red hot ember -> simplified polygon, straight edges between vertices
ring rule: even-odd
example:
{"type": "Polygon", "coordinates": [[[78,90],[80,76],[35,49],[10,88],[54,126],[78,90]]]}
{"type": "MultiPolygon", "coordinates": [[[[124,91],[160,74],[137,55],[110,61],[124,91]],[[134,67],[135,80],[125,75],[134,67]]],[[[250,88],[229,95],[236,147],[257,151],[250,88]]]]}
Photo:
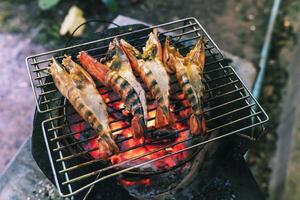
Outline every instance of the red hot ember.
{"type": "MultiPolygon", "coordinates": [[[[188,101],[184,99],[184,95],[182,93],[178,93],[174,99],[176,101],[180,103],[179,112],[175,104],[171,104],[171,111],[175,113],[176,123],[175,127],[171,128],[166,127],[159,130],[155,130],[155,119],[156,111],[154,103],[148,103],[148,120],[147,127],[149,132],[144,139],[133,139],[131,130],[129,120],[120,120],[120,116],[123,119],[130,118],[129,114],[124,107],[124,104],[120,101],[115,101],[117,96],[114,92],[109,93],[104,89],[99,89],[99,90],[107,104],[114,111],[118,111],[114,114],[110,113],[109,121],[112,130],[120,149],[120,153],[109,157],[111,164],[117,164],[140,156],[141,157],[118,167],[118,169],[123,169],[153,160],[169,154],[177,152],[187,147],[188,142],[177,143],[187,139],[190,137],[189,128],[186,122],[191,112],[189,106],[188,101]]],[[[175,166],[189,157],[190,153],[191,152],[185,151],[180,153],[174,154],[139,167],[140,168],[134,169],[141,172],[146,171],[158,171],[167,170],[175,166]]],[[[72,131],[78,133],[74,135],[75,139],[80,141],[89,138],[93,137],[94,131],[86,131],[88,126],[84,121],[71,126],[72,131]]],[[[98,147],[97,137],[94,134],[95,138],[86,142],[82,143],[83,149],[89,151],[90,156],[94,159],[100,159],[100,154],[98,147]]],[[[121,179],[119,180],[122,185],[129,186],[137,184],[150,185],[151,180],[146,178],[140,180],[132,181],[121,179]]]]}

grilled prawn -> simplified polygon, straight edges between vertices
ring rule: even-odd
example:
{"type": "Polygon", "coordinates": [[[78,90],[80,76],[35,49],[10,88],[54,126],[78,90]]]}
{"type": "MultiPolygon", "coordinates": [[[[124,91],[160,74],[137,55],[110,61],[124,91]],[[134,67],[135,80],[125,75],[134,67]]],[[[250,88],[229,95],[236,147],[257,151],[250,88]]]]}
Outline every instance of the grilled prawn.
{"type": "Polygon", "coordinates": [[[132,113],[133,117],[131,123],[131,127],[133,134],[134,138],[142,138],[146,129],[146,123],[147,107],[145,93],[139,82],[138,82],[133,74],[130,64],[126,56],[118,44],[116,40],[110,44],[109,51],[110,58],[103,64],[99,62],[91,56],[84,52],[79,52],[78,58],[82,64],[87,70],[91,74],[96,78],[103,84],[112,88],[115,92],[119,94],[123,101],[127,109],[132,113]]]}
{"type": "Polygon", "coordinates": [[[95,84],[90,75],[80,66],[76,63],[71,60],[71,57],[66,57],[68,58],[63,59],[63,66],[58,63],[56,59],[52,58],[52,63],[49,70],[53,78],[54,82],[56,86],[63,96],[65,96],[73,106],[74,108],[84,120],[88,122],[96,132],[98,135],[99,149],[101,159],[106,159],[111,155],[117,153],[119,150],[112,137],[111,131],[109,126],[107,109],[106,105],[101,96],[96,88],[95,84]]]}
{"type": "Polygon", "coordinates": [[[167,125],[174,125],[174,119],[170,110],[169,94],[170,86],[170,82],[168,74],[162,62],[162,47],[157,35],[157,29],[153,29],[153,31],[150,35],[145,47],[143,49],[143,53],[140,52],[135,48],[124,40],[120,41],[121,46],[124,51],[129,59],[132,67],[137,71],[148,88],[151,94],[155,99],[158,105],[156,112],[155,127],[160,128],[167,125]]]}
{"type": "Polygon", "coordinates": [[[186,98],[189,102],[191,106],[192,110],[192,114],[189,119],[190,129],[191,133],[195,135],[206,132],[206,125],[203,112],[203,103],[202,99],[204,92],[203,75],[205,56],[204,42],[203,39],[200,39],[192,50],[184,57],[173,47],[169,45],[171,44],[168,37],[165,42],[163,57],[164,62],[169,70],[175,72],[177,78],[186,98]]]}

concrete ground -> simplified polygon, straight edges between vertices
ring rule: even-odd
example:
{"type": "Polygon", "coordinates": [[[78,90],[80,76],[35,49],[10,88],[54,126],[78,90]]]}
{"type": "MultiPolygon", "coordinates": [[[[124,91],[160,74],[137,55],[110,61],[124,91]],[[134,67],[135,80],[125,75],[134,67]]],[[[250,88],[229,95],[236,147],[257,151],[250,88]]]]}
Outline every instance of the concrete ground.
{"type": "Polygon", "coordinates": [[[20,34],[6,34],[0,33],[0,47],[1,51],[0,60],[1,65],[0,70],[0,83],[1,87],[0,92],[0,153],[0,174],[21,145],[30,135],[32,130],[33,117],[35,108],[35,105],[25,63],[25,57],[38,52],[44,51],[44,49],[40,46],[32,44],[30,37],[25,38],[20,34]]]}
{"type": "Polygon", "coordinates": [[[14,160],[14,164],[10,165],[9,166],[6,171],[1,177],[0,184],[0,200],[38,200],[62,200],[53,184],[49,181],[41,171],[35,162],[31,154],[31,138],[28,138],[22,146],[18,152],[14,160]]]}

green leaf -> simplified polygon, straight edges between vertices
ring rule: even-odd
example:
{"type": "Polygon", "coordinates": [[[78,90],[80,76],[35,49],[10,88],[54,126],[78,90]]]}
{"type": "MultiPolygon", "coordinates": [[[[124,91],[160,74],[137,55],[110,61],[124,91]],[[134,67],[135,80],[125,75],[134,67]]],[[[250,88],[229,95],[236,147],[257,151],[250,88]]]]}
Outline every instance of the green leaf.
{"type": "Polygon", "coordinates": [[[43,10],[45,10],[49,9],[55,5],[60,1],[58,0],[38,0],[38,6],[43,10]]]}
{"type": "Polygon", "coordinates": [[[118,9],[118,5],[116,0],[101,0],[103,4],[104,3],[110,10],[115,11],[118,9]]]}

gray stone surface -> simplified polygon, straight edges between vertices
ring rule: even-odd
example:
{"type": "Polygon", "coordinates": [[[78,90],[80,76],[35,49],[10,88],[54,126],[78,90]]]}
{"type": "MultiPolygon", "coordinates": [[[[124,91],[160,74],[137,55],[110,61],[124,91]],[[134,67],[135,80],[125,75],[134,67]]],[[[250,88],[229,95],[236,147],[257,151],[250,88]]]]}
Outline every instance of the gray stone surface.
{"type": "Polygon", "coordinates": [[[5,172],[0,179],[0,199],[3,200],[25,200],[23,199],[32,200],[42,199],[47,200],[57,200],[61,199],[52,183],[50,183],[42,173],[36,164],[31,154],[31,138],[28,138],[26,142],[21,147],[13,162],[13,164],[9,165],[5,172]]]}
{"type": "Polygon", "coordinates": [[[19,35],[9,34],[4,34],[0,33],[0,47],[1,51],[0,60],[1,65],[0,70],[0,136],[0,173],[2,172],[5,166],[10,160],[24,141],[28,138],[32,130],[32,124],[35,106],[27,72],[25,65],[25,57],[34,53],[44,51],[41,47],[32,44],[30,37],[24,38],[19,35]]]}
{"type": "Polygon", "coordinates": [[[233,61],[230,64],[234,69],[240,77],[248,89],[251,91],[251,89],[254,83],[256,76],[257,72],[257,68],[254,65],[254,64],[244,59],[234,55],[228,52],[225,52],[223,51],[225,57],[233,61]]]}

